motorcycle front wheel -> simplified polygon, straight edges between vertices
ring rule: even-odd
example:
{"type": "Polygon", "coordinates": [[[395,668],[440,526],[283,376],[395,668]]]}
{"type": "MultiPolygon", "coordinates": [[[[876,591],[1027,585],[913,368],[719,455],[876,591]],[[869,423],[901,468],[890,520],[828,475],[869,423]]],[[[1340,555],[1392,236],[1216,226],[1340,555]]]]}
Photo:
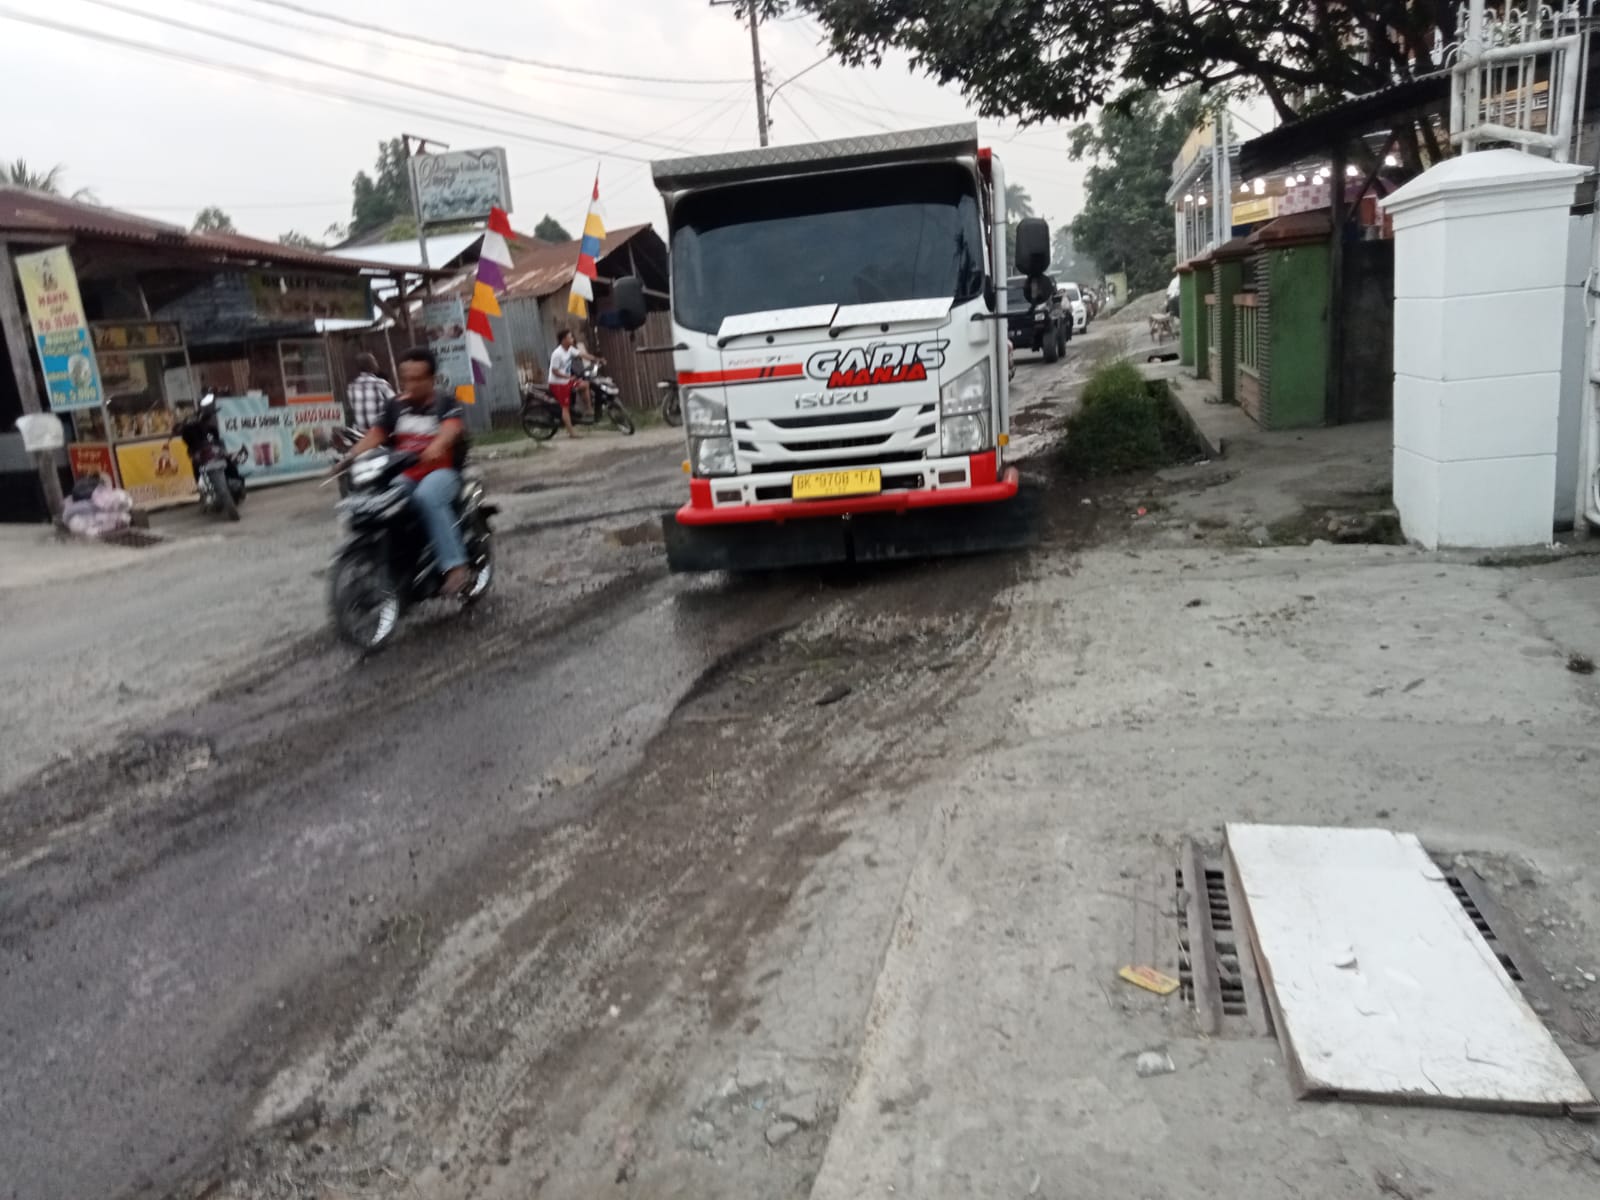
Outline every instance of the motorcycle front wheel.
{"type": "Polygon", "coordinates": [[[398,590],[385,564],[375,558],[370,547],[350,547],[339,554],[330,573],[330,608],[336,634],[342,641],[365,654],[377,651],[391,638],[398,624],[401,604],[398,590]]]}
{"type": "Polygon", "coordinates": [[[560,426],[559,417],[543,406],[530,406],[524,408],[521,415],[521,423],[525,433],[532,439],[539,442],[546,441],[553,437],[560,426]]]}
{"type": "Polygon", "coordinates": [[[483,597],[488,591],[492,583],[494,574],[494,558],[493,537],[487,521],[480,516],[468,545],[472,578],[462,597],[464,605],[471,605],[483,597]]]}
{"type": "Polygon", "coordinates": [[[607,404],[606,412],[608,417],[615,428],[624,435],[632,435],[635,431],[634,425],[626,410],[618,400],[610,400],[607,404]]]}
{"type": "Polygon", "coordinates": [[[662,413],[663,419],[667,425],[674,427],[680,426],[682,422],[681,398],[679,393],[676,389],[672,389],[664,396],[662,404],[662,413]]]}

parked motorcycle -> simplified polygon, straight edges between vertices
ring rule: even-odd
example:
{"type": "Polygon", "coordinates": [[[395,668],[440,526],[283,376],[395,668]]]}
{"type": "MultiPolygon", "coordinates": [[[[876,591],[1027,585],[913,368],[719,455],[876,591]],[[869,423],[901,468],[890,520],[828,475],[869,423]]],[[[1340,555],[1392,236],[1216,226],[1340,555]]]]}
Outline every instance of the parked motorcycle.
{"type": "MultiPolygon", "coordinates": [[[[593,370],[581,371],[575,378],[586,378],[589,384],[592,408],[574,397],[571,407],[573,425],[596,425],[602,410],[613,427],[625,435],[634,434],[635,427],[620,399],[620,390],[612,379],[593,370]]],[[[560,405],[550,393],[546,384],[532,384],[524,389],[520,421],[524,430],[534,441],[546,441],[563,427],[560,405]]]]}
{"type": "MultiPolygon", "coordinates": [[[[335,630],[342,640],[366,654],[378,650],[391,638],[402,614],[414,604],[440,595],[444,583],[426,531],[409,502],[409,490],[401,476],[419,461],[417,455],[378,448],[363,453],[347,469],[352,493],[337,506],[347,524],[347,536],[335,555],[330,577],[330,607],[335,630]]],[[[489,590],[494,574],[493,542],[490,521],[499,509],[486,501],[483,487],[476,478],[465,477],[457,501],[457,514],[467,548],[470,582],[461,597],[464,607],[480,599],[489,590]]]]}
{"type": "Polygon", "coordinates": [[[246,485],[238,466],[245,460],[247,452],[243,447],[234,456],[227,453],[220,434],[214,394],[208,392],[200,400],[194,415],[180,424],[175,431],[184,444],[194,469],[201,507],[205,511],[221,514],[231,521],[240,520],[239,506],[245,497],[246,485]]]}
{"type": "Polygon", "coordinates": [[[659,380],[656,385],[660,396],[660,409],[663,420],[667,425],[674,427],[682,426],[681,396],[679,387],[675,380],[659,380]]]}

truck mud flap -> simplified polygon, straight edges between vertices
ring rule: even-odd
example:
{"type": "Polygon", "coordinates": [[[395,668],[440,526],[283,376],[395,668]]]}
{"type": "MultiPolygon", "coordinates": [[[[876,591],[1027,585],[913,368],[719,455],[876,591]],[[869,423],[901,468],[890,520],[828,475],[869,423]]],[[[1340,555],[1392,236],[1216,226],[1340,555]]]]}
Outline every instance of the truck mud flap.
{"type": "Polygon", "coordinates": [[[1034,489],[1027,489],[1005,503],[942,508],[903,513],[858,514],[849,519],[823,518],[771,524],[684,526],[670,514],[663,517],[663,530],[669,568],[676,572],[727,571],[756,571],[853,562],[876,562],[975,554],[1025,548],[1037,542],[1039,498],[1034,489]]]}

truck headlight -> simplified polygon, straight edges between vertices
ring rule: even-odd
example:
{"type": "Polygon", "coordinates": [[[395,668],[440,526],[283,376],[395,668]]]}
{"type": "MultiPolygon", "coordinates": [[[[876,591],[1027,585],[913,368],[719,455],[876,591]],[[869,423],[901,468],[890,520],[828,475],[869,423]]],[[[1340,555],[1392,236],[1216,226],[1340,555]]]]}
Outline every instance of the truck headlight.
{"type": "Polygon", "coordinates": [[[736,473],[737,467],[733,438],[725,436],[692,438],[692,459],[695,476],[706,477],[731,475],[736,473]]]}
{"type": "Polygon", "coordinates": [[[989,359],[985,357],[952,381],[943,385],[940,392],[940,409],[942,417],[989,412],[991,405],[989,359]]]}
{"type": "Polygon", "coordinates": [[[974,454],[989,447],[988,419],[987,414],[971,414],[944,418],[940,425],[941,454],[946,457],[974,454]]]}
{"type": "Polygon", "coordinates": [[[683,405],[686,427],[690,437],[727,439],[730,432],[725,398],[703,392],[691,390],[684,395],[683,405]]]}

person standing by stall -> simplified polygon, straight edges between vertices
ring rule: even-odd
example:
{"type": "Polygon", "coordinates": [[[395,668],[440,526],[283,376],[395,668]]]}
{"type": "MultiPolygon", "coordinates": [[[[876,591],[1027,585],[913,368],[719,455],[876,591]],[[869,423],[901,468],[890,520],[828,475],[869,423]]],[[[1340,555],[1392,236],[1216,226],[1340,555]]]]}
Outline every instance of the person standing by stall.
{"type": "Polygon", "coordinates": [[[369,353],[362,353],[356,357],[357,376],[348,383],[347,391],[354,427],[363,434],[381,420],[389,404],[396,396],[394,388],[378,373],[379,367],[376,357],[369,353]]]}

